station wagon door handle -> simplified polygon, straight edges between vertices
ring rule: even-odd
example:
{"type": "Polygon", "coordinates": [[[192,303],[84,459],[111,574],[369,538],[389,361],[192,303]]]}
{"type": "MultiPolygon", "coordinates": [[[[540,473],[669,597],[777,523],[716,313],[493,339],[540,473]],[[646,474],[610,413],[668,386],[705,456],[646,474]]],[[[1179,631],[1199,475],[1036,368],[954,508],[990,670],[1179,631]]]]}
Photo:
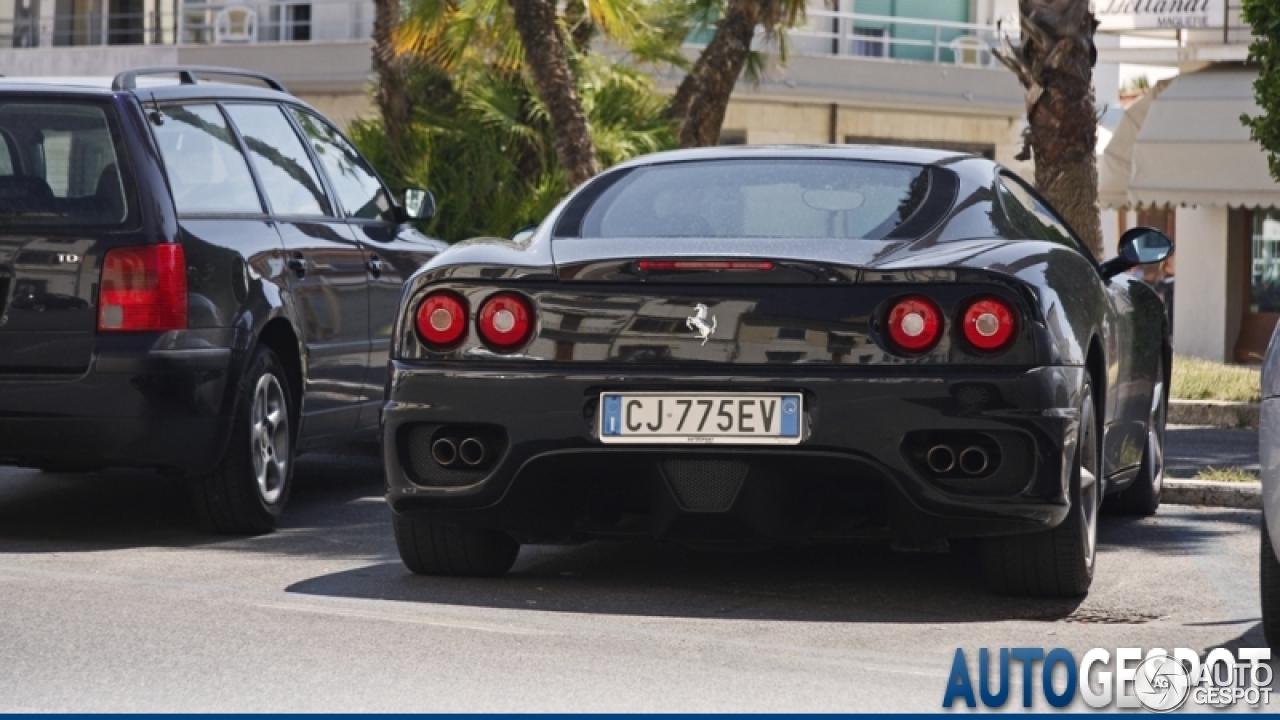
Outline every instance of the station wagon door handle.
{"type": "Polygon", "coordinates": [[[376,255],[372,255],[368,261],[367,264],[368,271],[376,278],[380,277],[382,273],[383,264],[380,258],[376,255]]]}
{"type": "Polygon", "coordinates": [[[288,267],[294,272],[299,279],[304,278],[307,272],[307,264],[304,256],[300,252],[295,254],[287,262],[288,267]]]}

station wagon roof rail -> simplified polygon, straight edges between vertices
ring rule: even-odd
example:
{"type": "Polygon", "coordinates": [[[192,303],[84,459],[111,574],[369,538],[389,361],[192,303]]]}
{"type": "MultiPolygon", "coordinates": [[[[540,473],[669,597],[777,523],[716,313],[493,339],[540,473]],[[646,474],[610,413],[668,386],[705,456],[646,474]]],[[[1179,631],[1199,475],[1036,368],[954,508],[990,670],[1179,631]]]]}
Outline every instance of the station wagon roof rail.
{"type": "Polygon", "coordinates": [[[181,85],[198,85],[197,75],[217,75],[248,78],[261,81],[273,90],[285,93],[289,92],[278,80],[264,73],[234,68],[206,66],[186,66],[170,67],[166,66],[126,70],[116,75],[112,81],[112,90],[132,90],[136,88],[138,76],[161,75],[176,74],[181,85]]]}

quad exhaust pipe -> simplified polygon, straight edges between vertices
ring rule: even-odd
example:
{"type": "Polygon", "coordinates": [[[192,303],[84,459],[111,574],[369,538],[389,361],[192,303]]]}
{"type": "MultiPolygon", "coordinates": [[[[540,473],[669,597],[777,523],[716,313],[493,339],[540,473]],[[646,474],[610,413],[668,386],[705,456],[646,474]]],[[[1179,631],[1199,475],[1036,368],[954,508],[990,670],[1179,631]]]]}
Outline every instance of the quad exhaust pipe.
{"type": "Polygon", "coordinates": [[[433,441],[431,448],[431,454],[434,461],[442,467],[450,467],[460,464],[473,467],[483,464],[487,456],[487,451],[484,443],[476,437],[470,437],[457,441],[449,436],[433,441]]]}
{"type": "Polygon", "coordinates": [[[453,465],[457,459],[458,453],[458,448],[452,438],[441,438],[433,442],[431,449],[432,457],[437,464],[446,467],[453,465]]]}
{"type": "Polygon", "coordinates": [[[484,444],[475,437],[465,439],[458,445],[458,458],[465,464],[471,466],[477,466],[484,462],[486,455],[486,450],[484,444]]]}
{"type": "Polygon", "coordinates": [[[986,450],[978,446],[970,446],[961,452],[959,459],[959,464],[962,471],[967,474],[973,476],[980,475],[986,472],[990,464],[990,459],[986,450]]]}
{"type": "Polygon", "coordinates": [[[975,445],[966,447],[957,454],[950,446],[940,444],[932,447],[928,450],[925,459],[927,465],[932,472],[939,475],[950,473],[958,467],[960,471],[969,476],[977,476],[985,474],[990,469],[991,461],[989,453],[982,447],[975,445]]]}
{"type": "Polygon", "coordinates": [[[949,472],[955,467],[956,459],[955,453],[949,446],[943,445],[937,445],[929,449],[926,457],[926,461],[930,470],[937,474],[944,474],[949,472]]]}

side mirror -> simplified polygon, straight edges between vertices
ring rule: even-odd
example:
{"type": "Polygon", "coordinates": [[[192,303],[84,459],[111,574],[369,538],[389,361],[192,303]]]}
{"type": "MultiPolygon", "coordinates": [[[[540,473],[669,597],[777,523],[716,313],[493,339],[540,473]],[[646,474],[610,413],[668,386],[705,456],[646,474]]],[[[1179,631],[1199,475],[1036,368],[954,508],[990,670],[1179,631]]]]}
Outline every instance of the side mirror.
{"type": "Polygon", "coordinates": [[[1101,268],[1105,277],[1110,278],[1138,265],[1162,262],[1174,252],[1174,243],[1169,237],[1159,230],[1143,227],[1136,227],[1127,231],[1121,236],[1119,246],[1120,255],[1103,263],[1101,268]]]}
{"type": "Polygon", "coordinates": [[[524,227],[514,233],[511,239],[514,244],[524,244],[537,231],[538,227],[537,225],[531,225],[524,227]]]}
{"type": "Polygon", "coordinates": [[[407,219],[424,221],[429,220],[433,217],[436,211],[436,203],[433,195],[429,191],[418,188],[409,188],[404,191],[404,201],[403,205],[407,219]]]}

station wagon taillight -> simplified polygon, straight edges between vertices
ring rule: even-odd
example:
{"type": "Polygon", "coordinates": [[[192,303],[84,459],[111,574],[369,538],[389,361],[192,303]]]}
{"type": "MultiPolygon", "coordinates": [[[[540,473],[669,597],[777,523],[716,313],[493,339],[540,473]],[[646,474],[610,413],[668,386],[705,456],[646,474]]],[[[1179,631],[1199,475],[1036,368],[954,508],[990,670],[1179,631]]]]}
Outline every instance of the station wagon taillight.
{"type": "Polygon", "coordinates": [[[896,348],[907,353],[920,353],[931,349],[941,336],[943,328],[942,315],[936,304],[927,298],[920,296],[910,296],[897,301],[890,310],[887,321],[889,339],[896,348]]]}
{"type": "Polygon", "coordinates": [[[416,327],[420,338],[433,349],[448,349],[459,343],[466,335],[468,314],[466,302],[461,296],[449,291],[438,291],[427,295],[418,308],[416,316],[416,327]]]}
{"type": "Polygon", "coordinates": [[[106,332],[165,331],[187,328],[188,312],[187,273],[183,246],[175,242],[147,246],[115,248],[108,251],[104,258],[98,301],[98,330],[106,332]]]}
{"type": "Polygon", "coordinates": [[[508,352],[518,349],[526,343],[532,333],[534,312],[530,301],[522,295],[509,292],[502,292],[494,295],[487,299],[481,307],[478,318],[478,329],[482,338],[492,349],[502,352],[508,352]]]}
{"type": "Polygon", "coordinates": [[[968,343],[976,349],[985,352],[993,352],[1001,350],[1008,346],[1016,329],[1016,314],[1013,308],[1007,301],[994,297],[986,297],[972,302],[965,311],[962,320],[963,333],[968,343]]]}

